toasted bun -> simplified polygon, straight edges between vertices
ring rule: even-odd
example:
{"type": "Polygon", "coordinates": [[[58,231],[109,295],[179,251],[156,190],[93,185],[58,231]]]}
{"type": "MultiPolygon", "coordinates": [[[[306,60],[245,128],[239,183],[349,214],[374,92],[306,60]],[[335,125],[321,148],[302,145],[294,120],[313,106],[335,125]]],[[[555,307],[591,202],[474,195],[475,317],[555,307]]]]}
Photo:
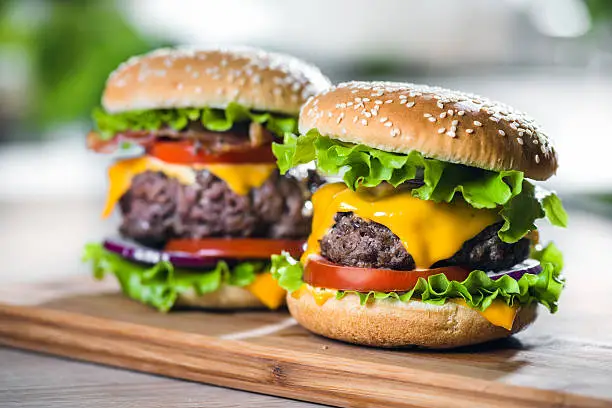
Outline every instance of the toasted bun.
{"type": "Polygon", "coordinates": [[[248,48],[214,49],[204,50],[177,48],[173,49],[161,49],[145,55],[132,58],[118,67],[109,77],[102,99],[104,109],[112,113],[136,110],[199,107],[224,108],[231,102],[236,102],[251,109],[297,115],[301,106],[307,98],[329,86],[329,80],[317,68],[291,56],[266,52],[258,49],[248,48]]]}
{"type": "Polygon", "coordinates": [[[240,287],[227,285],[222,285],[217,291],[202,295],[198,295],[193,292],[189,292],[180,294],[176,302],[176,306],[201,308],[206,309],[226,310],[237,309],[261,309],[266,307],[259,299],[246,289],[240,287]]]}
{"type": "Polygon", "coordinates": [[[441,306],[433,305],[418,301],[403,302],[395,300],[386,299],[362,306],[357,295],[348,293],[342,300],[331,298],[320,306],[316,304],[311,293],[306,292],[297,299],[288,294],[287,303],[292,316],[303,326],[314,333],[337,340],[370,346],[387,347],[419,346],[430,348],[450,348],[476,344],[506,337],[521,330],[536,319],[536,305],[534,304],[519,311],[511,331],[495,326],[471,308],[448,302],[441,306]]]}
{"type": "Polygon", "coordinates": [[[524,172],[526,177],[543,181],[555,173],[558,165],[556,152],[550,139],[530,117],[506,105],[475,95],[434,87],[402,83],[380,82],[351,82],[340,84],[312,98],[303,106],[299,123],[300,132],[305,133],[314,127],[323,135],[343,141],[362,144],[387,151],[405,153],[416,150],[427,157],[496,171],[507,170],[518,170],[524,172]]]}

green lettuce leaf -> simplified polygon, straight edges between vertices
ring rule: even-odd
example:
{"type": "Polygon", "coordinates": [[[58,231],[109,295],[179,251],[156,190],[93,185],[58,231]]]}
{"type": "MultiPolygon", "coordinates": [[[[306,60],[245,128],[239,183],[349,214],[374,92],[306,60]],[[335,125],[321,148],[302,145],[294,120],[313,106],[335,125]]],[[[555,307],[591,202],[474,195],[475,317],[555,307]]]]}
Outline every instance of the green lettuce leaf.
{"type": "Polygon", "coordinates": [[[295,166],[316,160],[317,168],[328,174],[343,174],[343,180],[348,187],[355,190],[360,186],[374,187],[386,181],[396,187],[401,184],[421,176],[425,185],[412,190],[412,194],[420,199],[438,202],[450,202],[459,195],[474,208],[500,208],[500,216],[505,222],[498,235],[505,242],[512,243],[517,241],[535,227],[535,220],[546,216],[553,225],[566,226],[567,216],[557,196],[553,193],[540,189],[536,190],[535,186],[526,180],[521,171],[491,171],[424,157],[417,150],[406,154],[388,152],[362,145],[347,143],[322,136],[314,129],[299,137],[289,133],[285,134],[284,143],[274,143],[272,147],[282,174],[295,166]]]}
{"type": "Polygon", "coordinates": [[[169,262],[163,261],[152,266],[136,264],[106,250],[99,244],[87,244],[84,249],[82,258],[84,262],[91,262],[95,279],[101,279],[107,274],[114,274],[118,280],[124,293],[131,298],[156,308],[162,312],[167,312],[174,306],[179,294],[191,291],[198,295],[214,292],[219,289],[222,283],[243,287],[253,282],[257,273],[265,270],[266,262],[242,262],[230,268],[225,262],[219,261],[213,269],[206,271],[194,271],[177,269],[169,262]]]}
{"type": "MultiPolygon", "coordinates": [[[[553,313],[557,311],[559,298],[564,286],[564,281],[560,274],[563,264],[561,252],[551,243],[545,249],[532,253],[533,257],[541,262],[543,270],[538,274],[525,274],[518,281],[506,275],[496,280],[489,278],[485,272],[478,270],[473,270],[463,282],[451,281],[443,274],[432,275],[428,279],[420,278],[412,290],[405,292],[375,292],[337,291],[336,298],[341,299],[349,293],[359,295],[362,306],[368,302],[390,298],[405,302],[415,298],[427,303],[442,305],[450,298],[462,298],[470,307],[483,311],[489,307],[494,300],[500,299],[510,306],[517,304],[526,305],[537,302],[543,305],[553,313]]],[[[304,284],[302,279],[303,273],[302,265],[286,253],[272,257],[271,271],[273,276],[283,288],[290,292],[297,290],[304,284]]]]}
{"type": "Polygon", "coordinates": [[[126,112],[114,114],[109,113],[100,108],[95,109],[92,115],[97,128],[103,140],[109,140],[117,133],[128,130],[156,130],[164,126],[168,126],[175,130],[183,130],[190,122],[200,121],[205,128],[212,131],[228,131],[236,122],[251,121],[264,124],[266,128],[278,136],[282,136],[286,133],[295,132],[297,128],[297,118],[289,116],[263,112],[254,112],[239,104],[231,102],[225,109],[202,108],[196,109],[188,108],[178,109],[144,110],[126,112]]]}

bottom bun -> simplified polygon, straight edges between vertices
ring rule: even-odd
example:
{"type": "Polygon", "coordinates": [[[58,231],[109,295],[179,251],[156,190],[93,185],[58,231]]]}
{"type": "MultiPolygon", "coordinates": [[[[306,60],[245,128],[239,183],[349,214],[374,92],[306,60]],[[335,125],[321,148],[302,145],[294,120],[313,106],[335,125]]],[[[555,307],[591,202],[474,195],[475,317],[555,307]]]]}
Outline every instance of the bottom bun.
{"type": "Polygon", "coordinates": [[[440,306],[426,303],[416,300],[405,302],[392,299],[379,300],[365,305],[360,304],[359,297],[355,294],[348,294],[340,300],[333,298],[327,300],[322,306],[317,305],[311,293],[306,291],[297,299],[288,294],[287,303],[291,314],[302,326],[317,334],[334,339],[357,344],[380,347],[395,347],[418,346],[430,348],[450,348],[476,344],[507,337],[521,330],[534,321],[537,315],[537,304],[533,303],[529,306],[520,309],[516,317],[511,331],[492,324],[479,313],[471,308],[448,302],[440,306]]]}
{"type": "Polygon", "coordinates": [[[196,294],[194,291],[186,292],[179,295],[174,307],[188,307],[212,309],[224,310],[235,309],[254,309],[267,308],[258,298],[249,291],[241,287],[226,285],[222,285],[217,291],[201,295],[196,294]]]}

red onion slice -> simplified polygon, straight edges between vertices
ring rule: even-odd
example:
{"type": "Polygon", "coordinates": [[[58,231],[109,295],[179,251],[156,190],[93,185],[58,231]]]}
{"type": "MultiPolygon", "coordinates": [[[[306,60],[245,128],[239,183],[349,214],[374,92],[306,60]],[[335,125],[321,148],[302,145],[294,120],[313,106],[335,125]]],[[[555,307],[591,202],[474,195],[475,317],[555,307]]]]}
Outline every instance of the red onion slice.
{"type": "Polygon", "coordinates": [[[500,279],[503,276],[507,275],[516,280],[519,280],[523,275],[527,273],[534,274],[539,274],[542,270],[540,262],[534,259],[528,259],[523,262],[514,266],[510,269],[501,271],[491,272],[487,272],[488,277],[494,280],[500,279]]]}
{"type": "Polygon", "coordinates": [[[167,261],[179,268],[188,268],[195,269],[210,268],[216,265],[218,258],[204,257],[181,252],[158,250],[146,247],[136,243],[119,238],[108,238],[103,241],[103,247],[108,251],[119,255],[128,260],[141,263],[153,265],[162,261],[167,261]]]}

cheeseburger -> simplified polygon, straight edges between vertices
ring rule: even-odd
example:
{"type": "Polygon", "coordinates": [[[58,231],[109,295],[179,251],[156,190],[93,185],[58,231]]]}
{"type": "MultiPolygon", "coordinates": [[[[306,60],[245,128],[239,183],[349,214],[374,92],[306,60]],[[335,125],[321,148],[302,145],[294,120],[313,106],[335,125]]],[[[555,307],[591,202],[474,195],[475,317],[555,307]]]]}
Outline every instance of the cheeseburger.
{"type": "Polygon", "coordinates": [[[299,164],[315,160],[317,169],[326,174],[341,176],[342,182],[326,184],[314,193],[312,232],[299,262],[286,252],[272,258],[272,275],[289,293],[286,300],[291,313],[299,323],[316,334],[352,343],[385,347],[413,346],[446,348],[469,345],[506,337],[519,331],[534,321],[538,303],[555,313],[564,282],[560,276],[561,254],[552,244],[541,248],[535,220],[545,218],[554,225],[565,226],[568,218],[557,196],[535,185],[531,180],[546,180],[557,170],[557,155],[550,139],[530,117],[508,106],[478,96],[435,87],[385,82],[349,82],[333,87],[308,100],[300,112],[299,136],[286,135],[283,143],[272,146],[282,173],[299,164]]]}
{"type": "Polygon", "coordinates": [[[135,146],[138,153],[117,160],[109,169],[109,191],[103,215],[108,217],[117,206],[121,215],[120,235],[86,247],[84,258],[92,263],[97,278],[113,273],[127,296],[163,311],[178,305],[220,308],[280,307],[286,295],[269,274],[269,257],[284,250],[298,257],[310,229],[310,216],[305,205],[310,197],[307,181],[279,174],[271,150],[271,142],[282,139],[283,133],[296,131],[299,110],[305,99],[329,86],[328,79],[316,68],[292,57],[253,49],[166,49],[130,59],[109,76],[102,98],[102,107],[93,112],[96,128],[87,137],[88,148],[98,152],[133,152],[135,146]]]}

